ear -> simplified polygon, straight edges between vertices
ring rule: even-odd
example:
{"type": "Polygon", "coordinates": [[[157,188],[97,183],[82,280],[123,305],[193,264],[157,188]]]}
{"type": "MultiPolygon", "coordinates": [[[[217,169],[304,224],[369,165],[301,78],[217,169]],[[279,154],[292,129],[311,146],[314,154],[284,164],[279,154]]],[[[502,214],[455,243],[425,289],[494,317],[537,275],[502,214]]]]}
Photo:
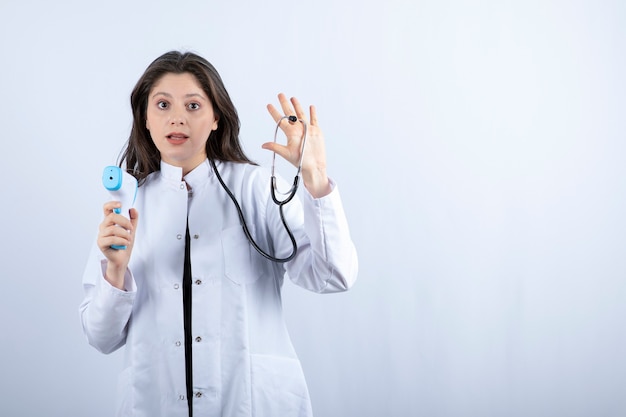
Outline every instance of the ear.
{"type": "Polygon", "coordinates": [[[146,118],[145,125],[147,130],[149,131],[150,129],[148,120],[146,118]]]}
{"type": "Polygon", "coordinates": [[[217,131],[218,125],[219,117],[216,116],[211,130],[215,131],[216,129],[217,131]]]}

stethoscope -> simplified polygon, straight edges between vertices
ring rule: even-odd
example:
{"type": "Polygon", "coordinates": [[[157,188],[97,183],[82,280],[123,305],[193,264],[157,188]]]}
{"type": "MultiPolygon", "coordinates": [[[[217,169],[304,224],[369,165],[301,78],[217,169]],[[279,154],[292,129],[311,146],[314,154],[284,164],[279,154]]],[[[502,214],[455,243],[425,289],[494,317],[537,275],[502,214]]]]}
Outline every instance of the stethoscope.
{"type": "Polygon", "coordinates": [[[284,218],[283,207],[293,199],[297,192],[302,166],[302,162],[307,133],[307,125],[305,121],[294,116],[282,116],[277,122],[274,137],[274,143],[276,143],[280,123],[286,118],[291,124],[300,121],[303,125],[303,133],[301,139],[302,145],[298,165],[297,172],[294,178],[293,184],[290,189],[285,193],[279,192],[276,185],[275,168],[276,152],[273,153],[271,172],[271,180],[270,189],[273,202],[279,207],[279,211],[282,223],[287,233],[292,244],[292,252],[287,258],[277,258],[267,253],[255,242],[250,233],[241,208],[235,197],[221,177],[216,167],[214,160],[209,158],[210,163],[221,185],[231,199],[237,210],[243,231],[251,245],[255,248],[257,252],[267,259],[274,262],[282,263],[290,261],[297,254],[297,244],[295,239],[284,218]],[[279,200],[275,193],[286,195],[283,200],[279,200]]]}

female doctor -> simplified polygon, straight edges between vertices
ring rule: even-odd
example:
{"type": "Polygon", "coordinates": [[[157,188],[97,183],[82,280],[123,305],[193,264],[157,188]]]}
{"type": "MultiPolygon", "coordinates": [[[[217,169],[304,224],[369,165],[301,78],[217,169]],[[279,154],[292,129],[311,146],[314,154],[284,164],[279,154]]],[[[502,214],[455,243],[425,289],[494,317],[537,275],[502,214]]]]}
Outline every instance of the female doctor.
{"type": "Polygon", "coordinates": [[[203,416],[312,416],[310,400],[300,364],[286,330],[281,307],[281,289],[285,273],[297,285],[318,293],[345,291],[356,281],[357,259],[336,185],[327,176],[323,135],[319,127],[314,106],[310,107],[308,116],[296,99],[278,95],[280,109],[268,104],[268,111],[287,137],[286,147],[272,142],[262,145],[297,166],[300,159],[304,122],[309,126],[301,171],[305,192],[284,206],[284,217],[297,243],[297,253],[290,261],[279,263],[263,258],[248,242],[235,206],[218,179],[218,173],[239,203],[247,226],[256,243],[277,258],[287,258],[292,251],[292,243],[284,229],[278,208],[270,196],[270,172],[252,163],[243,152],[238,138],[240,119],[216,69],[198,54],[174,52],[165,53],[149,65],[132,92],[133,127],[119,164],[135,175],[140,184],[134,208],[130,210],[128,218],[114,212],[120,203],[113,201],[103,205],[104,217],[83,278],[85,297],[80,309],[83,330],[90,344],[107,354],[125,345],[125,367],[119,378],[117,415],[150,417],[203,416]],[[111,249],[111,245],[126,245],[126,250],[111,249]],[[296,123],[283,117],[296,115],[296,123]]]}

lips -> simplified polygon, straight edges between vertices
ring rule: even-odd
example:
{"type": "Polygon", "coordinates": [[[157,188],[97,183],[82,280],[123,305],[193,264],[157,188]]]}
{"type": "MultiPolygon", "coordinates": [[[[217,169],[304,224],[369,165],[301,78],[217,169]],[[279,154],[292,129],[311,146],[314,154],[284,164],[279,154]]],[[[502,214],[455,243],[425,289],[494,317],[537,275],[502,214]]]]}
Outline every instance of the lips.
{"type": "Polygon", "coordinates": [[[169,143],[176,144],[180,144],[185,142],[189,137],[189,136],[183,133],[175,132],[174,132],[167,135],[166,138],[167,139],[169,143]]]}

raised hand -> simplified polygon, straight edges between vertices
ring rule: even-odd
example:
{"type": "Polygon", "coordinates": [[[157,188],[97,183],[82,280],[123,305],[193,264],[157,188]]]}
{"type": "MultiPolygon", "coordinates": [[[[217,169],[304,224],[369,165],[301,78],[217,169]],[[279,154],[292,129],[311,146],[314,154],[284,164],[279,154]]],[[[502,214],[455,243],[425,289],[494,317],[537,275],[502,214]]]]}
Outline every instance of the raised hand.
{"type": "MultiPolygon", "coordinates": [[[[307,135],[302,164],[302,177],[305,186],[311,195],[316,198],[327,195],[331,190],[326,171],[326,157],[323,133],[318,125],[316,109],[312,104],[309,108],[309,119],[296,98],[287,99],[281,92],[278,97],[282,112],[275,108],[271,103],[266,107],[276,123],[283,117],[295,115],[300,120],[307,124],[307,135]]],[[[302,144],[302,135],[304,127],[300,121],[292,122],[284,118],[280,123],[280,127],[287,138],[287,144],[283,145],[272,142],[262,144],[262,148],[275,152],[292,164],[297,167],[300,160],[302,144]]]]}

